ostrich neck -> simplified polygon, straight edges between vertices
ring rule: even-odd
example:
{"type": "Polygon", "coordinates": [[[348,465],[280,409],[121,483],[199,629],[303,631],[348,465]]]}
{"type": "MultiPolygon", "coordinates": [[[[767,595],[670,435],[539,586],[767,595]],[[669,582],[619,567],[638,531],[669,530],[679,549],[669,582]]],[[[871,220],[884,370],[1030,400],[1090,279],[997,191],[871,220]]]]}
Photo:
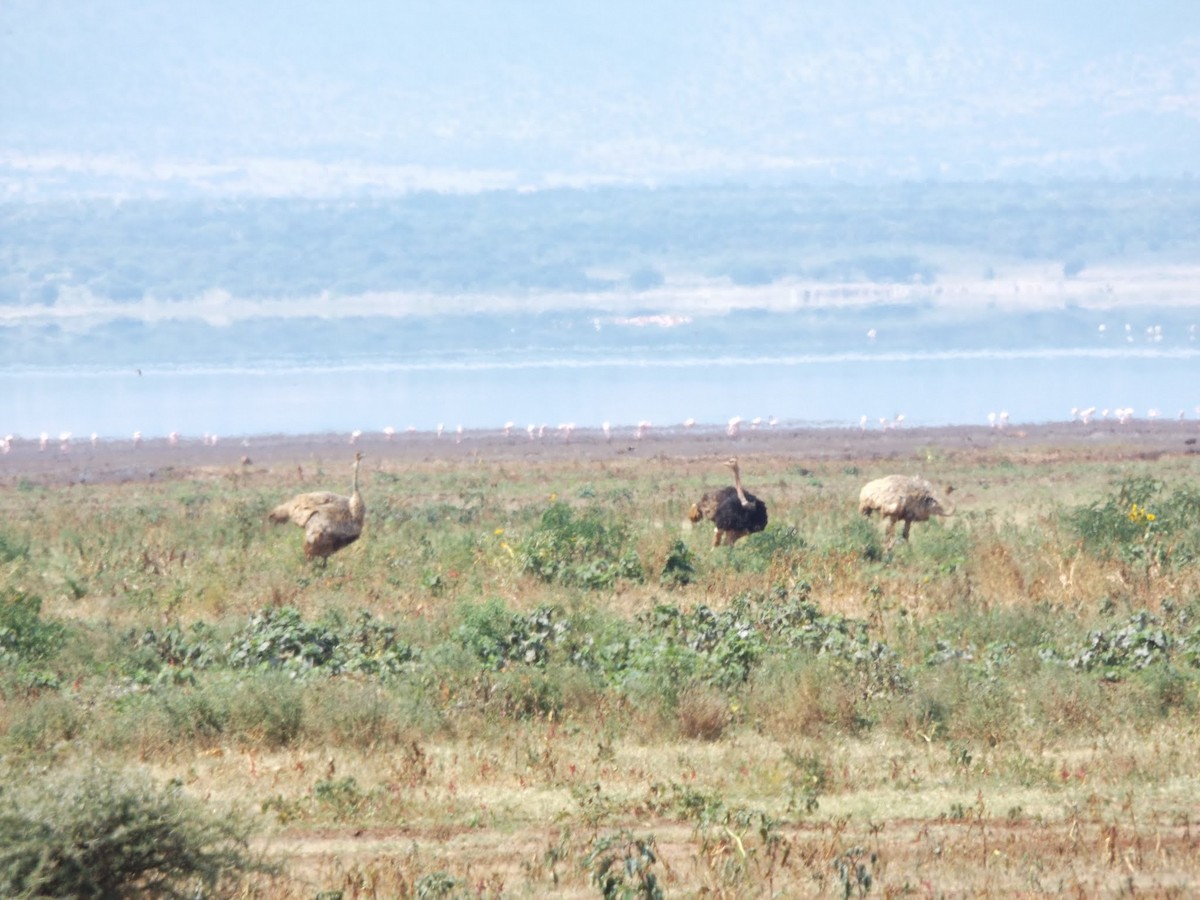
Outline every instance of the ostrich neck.
{"type": "Polygon", "coordinates": [[[739,469],[736,465],[732,467],[735,483],[735,488],[740,501],[743,506],[747,506],[750,505],[742,486],[740,479],[740,473],[739,469]]]}
{"type": "Polygon", "coordinates": [[[350,512],[355,519],[361,518],[364,514],[365,510],[359,489],[359,461],[355,460],[353,474],[352,491],[349,502],[350,512]]]}

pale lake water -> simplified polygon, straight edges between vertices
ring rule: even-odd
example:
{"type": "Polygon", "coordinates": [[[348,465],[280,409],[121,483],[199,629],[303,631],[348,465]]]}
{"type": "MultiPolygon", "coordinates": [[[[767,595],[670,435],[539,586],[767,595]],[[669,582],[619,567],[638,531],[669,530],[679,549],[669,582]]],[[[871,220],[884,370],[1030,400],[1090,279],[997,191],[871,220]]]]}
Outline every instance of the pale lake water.
{"type": "Polygon", "coordinates": [[[994,314],[952,318],[864,309],[848,315],[759,313],[658,325],[649,319],[617,324],[590,311],[547,317],[465,318],[433,327],[392,320],[366,323],[369,339],[320,354],[299,336],[292,352],[258,353],[234,332],[201,327],[181,341],[176,328],[171,348],[111,338],[93,359],[79,338],[67,354],[60,334],[43,351],[23,343],[19,363],[0,366],[0,434],[124,437],[137,430],[148,437],[178,432],[185,437],[402,430],[475,429],[571,424],[581,428],[678,425],[686,419],[722,425],[735,416],[815,426],[858,426],[864,415],[870,428],[902,415],[906,425],[987,424],[989,414],[1007,413],[1012,424],[1069,420],[1072,408],[1116,411],[1127,406],[1135,416],[1196,417],[1200,399],[1200,344],[1187,313],[1142,313],[1138,316],[1069,310],[1029,317],[994,314]]]}

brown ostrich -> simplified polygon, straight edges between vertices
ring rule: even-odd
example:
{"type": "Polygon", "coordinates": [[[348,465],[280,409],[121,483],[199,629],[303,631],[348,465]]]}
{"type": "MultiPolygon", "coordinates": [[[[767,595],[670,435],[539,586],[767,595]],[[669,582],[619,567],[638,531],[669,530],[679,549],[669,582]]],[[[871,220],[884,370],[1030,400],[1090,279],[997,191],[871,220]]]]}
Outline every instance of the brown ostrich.
{"type": "Polygon", "coordinates": [[[723,544],[730,545],[749,534],[762,531],[767,525],[768,517],[765,503],[743,489],[740,479],[740,471],[737,458],[733,457],[725,463],[733,472],[735,482],[734,486],[707,492],[689,509],[688,517],[691,522],[697,523],[704,519],[713,521],[715,528],[713,548],[723,544]]]}
{"type": "Polygon", "coordinates": [[[305,530],[304,549],[307,560],[321,559],[323,566],[333,553],[355,542],[362,533],[366,509],[359,490],[359,470],[362,453],[356,453],[354,457],[352,491],[349,497],[330,492],[312,492],[299,494],[271,511],[269,521],[278,524],[292,522],[305,530]]]}
{"type": "Polygon", "coordinates": [[[957,505],[949,498],[954,488],[948,485],[940,497],[935,492],[934,486],[924,479],[916,476],[888,475],[867,483],[860,492],[859,509],[861,514],[868,517],[875,511],[888,522],[884,534],[891,540],[896,522],[903,521],[902,537],[907,541],[912,522],[925,522],[932,516],[952,516],[957,505]]]}

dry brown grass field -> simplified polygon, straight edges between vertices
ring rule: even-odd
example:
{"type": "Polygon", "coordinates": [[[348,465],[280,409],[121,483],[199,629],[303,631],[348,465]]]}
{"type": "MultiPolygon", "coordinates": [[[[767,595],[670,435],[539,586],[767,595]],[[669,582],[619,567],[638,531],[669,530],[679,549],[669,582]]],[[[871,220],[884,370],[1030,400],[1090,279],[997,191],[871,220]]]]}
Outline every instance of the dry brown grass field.
{"type": "Polygon", "coordinates": [[[237,897],[827,896],[1194,896],[1200,887],[1200,458],[1196,422],[1145,422],[861,431],[763,427],[732,439],[715,430],[655,429],[645,436],[443,436],[252,438],[220,444],[73,445],[67,453],[19,441],[0,466],[0,741],[0,766],[10,785],[95,766],[139,773],[246,825],[250,847],[270,870],[229,871],[207,892],[237,897]],[[301,490],[349,491],[352,454],[363,450],[364,535],[321,565],[305,562],[300,528],[266,524],[269,508],[301,490]],[[861,484],[892,471],[955,486],[956,515],[913,526],[910,540],[891,542],[856,510],[861,484]],[[711,548],[711,525],[686,522],[687,507],[706,489],[728,484],[728,456],[738,455],[746,486],[769,504],[769,528],[730,547],[711,548]]]}

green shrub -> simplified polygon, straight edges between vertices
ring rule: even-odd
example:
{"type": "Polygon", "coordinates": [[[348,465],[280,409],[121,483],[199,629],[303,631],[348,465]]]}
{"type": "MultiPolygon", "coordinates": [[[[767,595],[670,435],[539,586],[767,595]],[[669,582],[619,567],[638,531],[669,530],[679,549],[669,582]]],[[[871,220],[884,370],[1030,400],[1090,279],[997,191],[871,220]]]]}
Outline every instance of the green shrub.
{"type": "Polygon", "coordinates": [[[788,559],[798,560],[808,545],[798,528],[791,526],[779,525],[772,523],[764,531],[749,536],[736,545],[738,550],[728,556],[729,563],[736,570],[762,572],[768,570],[772,564],[788,559]]]}
{"type": "Polygon", "coordinates": [[[671,546],[660,575],[660,583],[669,587],[678,587],[690,584],[695,576],[695,555],[691,550],[682,540],[676,539],[671,546]]]}
{"type": "Polygon", "coordinates": [[[569,624],[560,617],[560,610],[544,605],[525,616],[509,611],[501,601],[493,599],[481,604],[463,604],[463,621],[457,631],[457,639],[489,668],[498,670],[510,663],[523,663],[529,665],[544,665],[549,658],[552,646],[563,638],[569,629],[569,624]]]}
{"type": "Polygon", "coordinates": [[[552,504],[543,514],[538,526],[519,546],[518,559],[521,570],[542,580],[593,589],[609,588],[621,580],[640,582],[644,577],[644,570],[636,551],[630,546],[628,526],[612,513],[593,507],[577,515],[568,505],[560,501],[552,504]]]}
{"type": "Polygon", "coordinates": [[[83,773],[37,777],[9,777],[0,798],[0,893],[5,896],[101,898],[136,896],[190,897],[216,891],[241,873],[263,868],[248,852],[248,829],[236,817],[210,815],[175,786],[159,789],[139,777],[95,768],[83,773]]]}
{"type": "Polygon", "coordinates": [[[28,559],[30,548],[29,539],[18,537],[6,532],[0,532],[0,563],[8,563],[20,559],[28,559]]]}
{"type": "Polygon", "coordinates": [[[37,692],[46,688],[57,689],[60,677],[47,665],[63,648],[67,632],[65,626],[57,622],[45,621],[40,617],[42,599],[8,589],[0,599],[0,673],[8,683],[22,692],[37,692]]]}
{"type": "Polygon", "coordinates": [[[7,703],[7,730],[3,735],[4,743],[17,750],[47,750],[63,742],[75,740],[85,733],[89,722],[89,717],[76,700],[57,693],[47,693],[19,703],[7,703]]]}
{"type": "Polygon", "coordinates": [[[1149,475],[1124,478],[1106,499],[1067,512],[1066,521],[1090,552],[1131,565],[1149,567],[1178,567],[1195,562],[1200,556],[1200,489],[1188,485],[1167,493],[1165,483],[1149,475]]]}
{"type": "Polygon", "coordinates": [[[414,649],[400,638],[397,628],[381,622],[363,610],[349,624],[337,613],[331,613],[314,622],[306,621],[295,607],[266,608],[250,618],[246,627],[230,641],[226,653],[228,665],[238,668],[281,669],[297,676],[317,670],[330,674],[395,675],[416,657],[414,649]]]}
{"type": "Polygon", "coordinates": [[[43,621],[40,616],[42,603],[41,599],[18,591],[6,590],[0,601],[0,665],[11,664],[18,662],[44,662],[60,650],[65,640],[65,627],[59,623],[43,621]]]}
{"type": "Polygon", "coordinates": [[[635,838],[628,830],[596,838],[582,864],[590,871],[591,880],[605,899],[642,897],[651,900],[665,896],[654,868],[658,862],[657,847],[653,836],[635,838]]]}
{"type": "Polygon", "coordinates": [[[228,654],[229,665],[241,668],[285,668],[297,673],[322,666],[331,660],[337,642],[335,636],[323,625],[304,621],[299,610],[293,607],[265,608],[251,617],[245,629],[230,642],[228,654]]]}

